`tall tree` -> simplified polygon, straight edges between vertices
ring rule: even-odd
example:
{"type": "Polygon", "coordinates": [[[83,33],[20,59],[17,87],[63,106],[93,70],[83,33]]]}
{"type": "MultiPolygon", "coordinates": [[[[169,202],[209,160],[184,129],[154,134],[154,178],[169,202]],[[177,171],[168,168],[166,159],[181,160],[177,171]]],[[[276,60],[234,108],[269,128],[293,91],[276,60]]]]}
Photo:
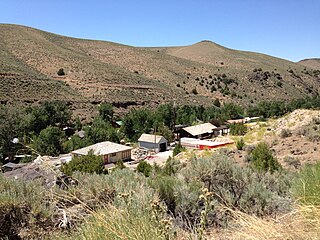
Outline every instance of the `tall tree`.
{"type": "Polygon", "coordinates": [[[111,122],[113,119],[113,113],[114,115],[113,106],[111,104],[107,103],[102,103],[99,107],[99,114],[102,119],[107,122],[111,122]]]}

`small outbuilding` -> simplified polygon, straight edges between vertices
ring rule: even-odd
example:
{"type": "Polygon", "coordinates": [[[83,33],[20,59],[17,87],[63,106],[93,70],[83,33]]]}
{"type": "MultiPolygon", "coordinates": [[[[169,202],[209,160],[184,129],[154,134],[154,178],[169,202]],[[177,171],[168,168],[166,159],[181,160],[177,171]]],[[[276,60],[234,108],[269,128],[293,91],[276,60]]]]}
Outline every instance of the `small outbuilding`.
{"type": "Polygon", "coordinates": [[[126,146],[108,141],[104,142],[102,142],[92,145],[73,151],[72,150],[72,155],[75,156],[81,156],[86,155],[92,150],[95,155],[102,156],[105,164],[115,163],[118,161],[123,161],[130,160],[131,158],[131,153],[132,147],[126,146]]]}
{"type": "Polygon", "coordinates": [[[184,137],[191,138],[195,138],[200,139],[211,138],[214,134],[214,129],[217,127],[210,123],[202,123],[204,124],[200,124],[193,126],[191,126],[183,128],[180,134],[181,139],[182,138],[184,137]]]}
{"type": "Polygon", "coordinates": [[[138,140],[139,147],[148,149],[153,150],[156,152],[163,152],[167,150],[167,141],[164,137],[160,135],[148,134],[142,134],[140,138],[138,140]]]}

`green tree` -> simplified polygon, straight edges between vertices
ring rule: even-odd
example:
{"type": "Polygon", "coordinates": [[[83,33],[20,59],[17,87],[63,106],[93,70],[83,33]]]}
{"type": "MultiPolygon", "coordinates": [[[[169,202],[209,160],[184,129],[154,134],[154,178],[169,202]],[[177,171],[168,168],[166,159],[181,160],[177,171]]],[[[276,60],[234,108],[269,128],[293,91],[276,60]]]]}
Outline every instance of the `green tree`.
{"type": "Polygon", "coordinates": [[[174,136],[172,132],[169,128],[169,127],[166,126],[162,124],[162,125],[159,126],[157,130],[157,132],[165,138],[168,139],[166,140],[170,142],[172,141],[174,136]]]}
{"type": "Polygon", "coordinates": [[[148,163],[145,161],[140,161],[137,167],[137,171],[144,174],[147,178],[148,177],[151,175],[152,170],[152,166],[148,163]]]}
{"type": "Polygon", "coordinates": [[[70,162],[63,165],[62,164],[61,170],[64,174],[68,175],[72,175],[72,173],[76,171],[88,173],[92,173],[101,174],[105,172],[104,163],[102,158],[103,157],[94,155],[93,151],[91,149],[87,155],[81,156],[75,156],[70,162]]]}
{"type": "Polygon", "coordinates": [[[38,137],[35,137],[33,145],[35,149],[36,150],[42,155],[49,155],[56,156],[63,152],[63,145],[62,145],[65,138],[65,135],[63,131],[61,131],[58,127],[54,127],[50,126],[45,129],[41,130],[41,131],[38,137]]]}
{"type": "Polygon", "coordinates": [[[255,169],[260,172],[266,172],[268,171],[272,173],[281,169],[283,168],[281,166],[275,157],[273,156],[272,152],[268,146],[265,142],[261,142],[263,143],[259,143],[251,153],[249,156],[249,161],[252,168],[255,169]]]}
{"type": "Polygon", "coordinates": [[[242,116],[244,112],[243,108],[240,106],[236,104],[232,103],[225,103],[222,108],[221,111],[221,113],[223,113],[227,119],[236,119],[242,116]]]}
{"type": "Polygon", "coordinates": [[[133,141],[135,141],[139,138],[142,133],[148,133],[155,127],[155,123],[158,120],[154,118],[154,114],[150,110],[144,109],[134,109],[129,112],[123,119],[123,123],[122,128],[121,130],[126,137],[133,141]]]}
{"type": "Polygon", "coordinates": [[[0,163],[2,162],[3,163],[5,158],[9,157],[9,160],[13,160],[13,155],[14,157],[15,153],[21,146],[20,144],[15,144],[12,142],[14,138],[22,136],[21,135],[21,127],[20,129],[21,117],[20,112],[16,109],[10,107],[2,106],[0,104],[0,163]]]}
{"type": "Polygon", "coordinates": [[[22,122],[24,131],[28,134],[31,133],[39,134],[41,130],[49,126],[57,126],[61,128],[68,125],[71,118],[71,112],[66,104],[62,102],[58,101],[54,101],[50,102],[47,101],[42,103],[38,106],[30,107],[25,110],[26,114],[22,122]]]}
{"type": "Polygon", "coordinates": [[[90,142],[95,143],[106,141],[110,141],[118,143],[120,142],[118,135],[116,131],[109,122],[104,121],[100,116],[99,116],[94,119],[94,120],[91,126],[92,127],[86,127],[84,128],[86,133],[86,138],[88,138],[90,142]]]}
{"type": "Polygon", "coordinates": [[[174,121],[174,108],[173,104],[169,103],[171,104],[163,104],[159,105],[155,113],[155,117],[158,122],[163,122],[165,126],[170,127],[168,128],[172,129],[172,125],[174,121]]]}
{"type": "Polygon", "coordinates": [[[241,135],[245,135],[248,129],[247,126],[242,123],[234,123],[236,124],[231,124],[230,127],[230,134],[233,135],[237,135],[237,136],[241,135]]]}
{"type": "Polygon", "coordinates": [[[102,103],[99,107],[99,114],[102,119],[107,122],[111,122],[113,119],[114,112],[113,110],[113,106],[111,104],[107,103],[102,103]]]}
{"type": "Polygon", "coordinates": [[[63,146],[64,152],[70,152],[74,150],[82,148],[90,145],[94,143],[89,139],[87,137],[83,138],[83,139],[76,135],[73,135],[72,137],[63,143],[63,146]]]}

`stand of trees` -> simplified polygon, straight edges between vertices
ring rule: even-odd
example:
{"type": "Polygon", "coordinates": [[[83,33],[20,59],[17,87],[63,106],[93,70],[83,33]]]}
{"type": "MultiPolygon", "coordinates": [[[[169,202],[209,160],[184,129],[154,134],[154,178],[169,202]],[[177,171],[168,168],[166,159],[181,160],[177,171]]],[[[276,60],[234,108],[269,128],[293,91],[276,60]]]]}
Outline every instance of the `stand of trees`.
{"type": "Polygon", "coordinates": [[[102,141],[107,141],[120,142],[121,139],[126,139],[130,141],[136,141],[142,133],[154,133],[164,135],[169,141],[173,136],[172,131],[175,124],[183,124],[190,125],[201,121],[205,122],[212,121],[216,123],[220,123],[230,119],[238,118],[245,114],[251,116],[261,116],[267,118],[281,116],[298,108],[315,109],[320,107],[320,97],[316,97],[294,100],[288,103],[277,101],[261,102],[256,105],[249,106],[245,109],[238,105],[231,103],[226,103],[222,105],[214,104],[208,107],[187,105],[177,106],[171,103],[160,105],[155,109],[151,110],[146,108],[132,110],[122,118],[123,124],[120,129],[113,128],[112,124],[114,120],[114,112],[111,104],[101,104],[98,110],[99,114],[94,119],[91,126],[83,126],[79,118],[74,121],[71,118],[71,111],[65,103],[56,101],[52,102],[44,102],[40,105],[21,109],[0,105],[0,163],[4,163],[8,161],[12,161],[15,154],[28,153],[33,149],[40,154],[59,155],[57,154],[64,153],[102,141]],[[62,131],[66,127],[70,127],[77,130],[83,129],[86,133],[84,138],[62,131]],[[14,140],[16,138],[20,139],[18,143],[14,140]]]}

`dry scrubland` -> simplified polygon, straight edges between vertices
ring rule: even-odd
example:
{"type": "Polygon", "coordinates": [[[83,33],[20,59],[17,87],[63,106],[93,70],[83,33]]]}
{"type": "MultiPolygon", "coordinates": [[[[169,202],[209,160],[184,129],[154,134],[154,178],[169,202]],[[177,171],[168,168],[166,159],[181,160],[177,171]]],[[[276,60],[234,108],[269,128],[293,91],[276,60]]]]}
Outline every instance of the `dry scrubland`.
{"type": "Polygon", "coordinates": [[[177,103],[190,104],[212,104],[212,100],[219,98],[224,101],[230,101],[245,104],[271,99],[283,100],[317,94],[319,90],[319,73],[308,67],[292,62],[262,54],[229,49],[208,41],[203,41],[190,46],[162,48],[140,48],[123,45],[110,42],[86,40],[66,37],[22,26],[2,24],[0,28],[0,102],[11,104],[34,104],[40,101],[61,99],[71,104],[77,115],[91,114],[94,110],[94,105],[104,101],[113,103],[120,112],[127,108],[145,105],[152,106],[175,99],[177,103]],[[58,77],[57,72],[62,67],[66,75],[58,77]]]}

